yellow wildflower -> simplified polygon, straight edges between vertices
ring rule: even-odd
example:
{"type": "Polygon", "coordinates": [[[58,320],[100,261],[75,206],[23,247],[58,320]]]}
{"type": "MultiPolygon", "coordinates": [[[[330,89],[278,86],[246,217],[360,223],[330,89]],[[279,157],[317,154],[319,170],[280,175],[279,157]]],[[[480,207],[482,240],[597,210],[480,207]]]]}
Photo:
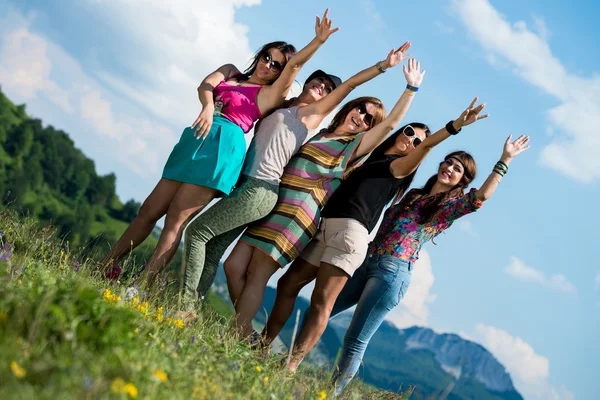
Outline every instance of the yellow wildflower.
{"type": "Polygon", "coordinates": [[[255,387],[253,385],[251,388],[252,391],[255,391],[255,387]]]}
{"type": "Polygon", "coordinates": [[[178,353],[176,352],[173,353],[173,358],[178,358],[178,353]]]}
{"type": "Polygon", "coordinates": [[[132,306],[136,306],[137,305],[139,301],[137,297],[133,297],[132,302],[132,306]]]}
{"type": "Polygon", "coordinates": [[[257,372],[261,372],[261,370],[262,370],[260,366],[257,366],[255,367],[257,372]]]}
{"type": "Polygon", "coordinates": [[[263,379],[264,383],[267,384],[269,380],[269,377],[267,376],[266,375],[263,379]]]}
{"type": "Polygon", "coordinates": [[[148,312],[149,306],[148,302],[146,301],[143,302],[137,305],[136,309],[140,312],[144,314],[145,314],[148,312]]]}
{"type": "Polygon", "coordinates": [[[168,376],[167,375],[164,371],[160,369],[156,369],[153,373],[153,377],[164,383],[165,382],[168,380],[168,376]]]}
{"type": "Polygon", "coordinates": [[[162,313],[155,313],[154,318],[155,316],[155,318],[158,322],[162,322],[164,317],[162,313]]]}
{"type": "Polygon", "coordinates": [[[26,370],[19,365],[16,361],[12,361],[10,364],[10,367],[13,373],[16,377],[20,379],[24,377],[26,374],[26,370]]]}
{"type": "Polygon", "coordinates": [[[318,397],[319,395],[319,399],[326,399],[327,397],[327,395],[325,391],[321,391],[320,393],[319,391],[318,397]]]}
{"type": "Polygon", "coordinates": [[[129,395],[129,397],[136,399],[138,395],[138,390],[134,384],[132,383],[128,383],[123,387],[123,391],[129,395]]]}
{"type": "Polygon", "coordinates": [[[137,334],[139,333],[139,328],[137,328],[133,331],[137,334]]]}
{"type": "Polygon", "coordinates": [[[173,325],[177,326],[178,328],[183,329],[185,325],[185,323],[180,319],[176,319],[174,320],[173,321],[173,325]]]}
{"type": "Polygon", "coordinates": [[[125,386],[125,382],[122,378],[118,377],[112,381],[111,386],[111,391],[114,393],[118,394],[123,392],[125,386]]]}
{"type": "Polygon", "coordinates": [[[63,263],[60,263],[59,265],[59,269],[63,270],[65,268],[63,263]]]}

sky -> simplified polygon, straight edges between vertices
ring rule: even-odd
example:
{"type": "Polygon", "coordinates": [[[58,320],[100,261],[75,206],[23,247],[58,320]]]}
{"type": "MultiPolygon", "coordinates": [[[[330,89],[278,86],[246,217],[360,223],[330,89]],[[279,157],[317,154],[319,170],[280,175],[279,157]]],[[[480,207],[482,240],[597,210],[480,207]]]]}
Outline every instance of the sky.
{"type": "MultiPolygon", "coordinates": [[[[398,327],[427,326],[439,332],[453,332],[486,346],[508,370],[518,391],[528,399],[600,399],[597,375],[600,358],[600,265],[595,250],[600,173],[600,137],[594,129],[600,125],[600,71],[597,18],[600,6],[594,2],[454,0],[407,2],[364,0],[290,2],[270,0],[171,1],[101,0],[66,1],[0,0],[0,85],[7,96],[17,103],[27,103],[27,113],[69,133],[78,148],[95,161],[98,173],[116,173],[119,198],[143,201],[160,177],[163,165],[183,129],[194,121],[201,109],[195,89],[205,76],[224,63],[233,63],[243,70],[255,50],[268,41],[285,40],[300,48],[314,36],[314,16],[329,5],[334,25],[341,27],[298,75],[301,82],[318,67],[344,79],[384,58],[391,49],[410,39],[411,52],[428,72],[404,122],[420,121],[437,130],[456,117],[478,95],[491,115],[438,146],[421,165],[414,185],[422,185],[446,153],[463,148],[473,154],[480,170],[473,186],[481,184],[499,157],[507,134],[532,136],[531,149],[516,158],[493,197],[476,213],[461,219],[422,252],[405,300],[389,316],[398,327]]],[[[355,90],[351,96],[374,95],[390,109],[404,89],[405,81],[399,66],[355,90]]]]}

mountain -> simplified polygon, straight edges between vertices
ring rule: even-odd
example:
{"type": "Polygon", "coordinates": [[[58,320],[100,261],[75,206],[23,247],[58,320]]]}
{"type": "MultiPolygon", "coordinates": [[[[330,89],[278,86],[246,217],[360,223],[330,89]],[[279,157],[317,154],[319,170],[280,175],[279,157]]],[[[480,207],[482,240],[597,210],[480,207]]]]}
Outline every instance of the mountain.
{"type": "MultiPolygon", "coordinates": [[[[439,334],[428,328],[416,327],[401,330],[386,320],[371,340],[358,375],[367,383],[396,393],[400,387],[416,386],[411,399],[432,399],[445,398],[449,400],[476,399],[481,400],[523,400],[522,396],[517,392],[506,369],[483,346],[453,334],[439,334]]],[[[333,364],[336,356],[343,343],[344,336],[352,317],[352,312],[346,312],[333,319],[329,324],[316,348],[306,358],[307,362],[318,364],[333,364]]],[[[290,345],[297,309],[303,313],[310,303],[305,298],[299,297],[296,301],[295,310],[279,336],[284,345],[290,345]]],[[[270,311],[275,300],[276,289],[267,287],[261,310],[254,321],[261,326],[266,323],[266,313],[270,311]]],[[[213,289],[220,295],[228,299],[224,273],[220,267],[213,289]]]]}

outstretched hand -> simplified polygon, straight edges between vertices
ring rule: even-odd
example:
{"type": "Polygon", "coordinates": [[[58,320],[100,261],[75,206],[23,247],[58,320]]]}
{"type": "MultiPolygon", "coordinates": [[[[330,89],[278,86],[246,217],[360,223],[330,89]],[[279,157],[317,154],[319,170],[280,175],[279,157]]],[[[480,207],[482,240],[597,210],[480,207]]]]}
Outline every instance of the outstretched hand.
{"type": "Polygon", "coordinates": [[[486,103],[484,103],[476,107],[475,106],[478,100],[476,96],[467,109],[462,112],[460,116],[456,119],[454,124],[456,129],[460,129],[465,126],[467,126],[479,120],[487,118],[490,114],[479,115],[484,108],[486,103]]]}
{"type": "Polygon", "coordinates": [[[386,68],[394,67],[400,63],[404,60],[410,57],[410,54],[406,55],[405,54],[411,46],[411,43],[407,41],[397,50],[393,49],[387,54],[386,60],[381,64],[384,64],[386,68]]]}
{"type": "Polygon", "coordinates": [[[424,76],[427,70],[420,71],[420,62],[413,58],[409,60],[408,67],[405,65],[403,66],[403,70],[407,83],[412,86],[419,87],[421,84],[424,76]]]}
{"type": "Polygon", "coordinates": [[[512,134],[508,136],[503,148],[502,159],[507,159],[505,158],[511,159],[515,157],[519,154],[530,148],[529,143],[530,137],[526,135],[522,135],[513,142],[511,143],[512,138],[512,134]]]}
{"type": "Polygon", "coordinates": [[[324,13],[322,20],[322,22],[318,15],[316,17],[315,32],[316,36],[321,42],[325,42],[331,35],[339,30],[339,26],[331,30],[332,23],[331,19],[328,18],[329,8],[327,8],[324,13]]]}

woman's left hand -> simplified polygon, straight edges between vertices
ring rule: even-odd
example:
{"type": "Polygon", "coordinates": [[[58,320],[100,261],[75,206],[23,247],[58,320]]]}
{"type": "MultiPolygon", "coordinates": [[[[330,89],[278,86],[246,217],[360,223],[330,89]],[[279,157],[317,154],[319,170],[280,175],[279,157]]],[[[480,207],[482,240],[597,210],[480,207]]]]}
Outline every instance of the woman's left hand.
{"type": "Polygon", "coordinates": [[[318,15],[316,16],[315,33],[317,38],[323,43],[328,40],[331,35],[339,30],[339,27],[331,29],[332,23],[331,19],[328,18],[329,8],[327,8],[325,12],[321,21],[318,15]]]}
{"type": "Polygon", "coordinates": [[[529,143],[530,137],[526,135],[522,135],[513,142],[511,144],[512,133],[507,139],[504,145],[502,156],[502,159],[511,159],[515,157],[519,154],[530,148],[529,143]]]}
{"type": "Polygon", "coordinates": [[[409,60],[408,65],[408,69],[406,65],[403,66],[403,70],[407,83],[412,86],[419,87],[422,82],[424,76],[426,71],[420,71],[420,62],[413,58],[409,60]]]}
{"type": "Polygon", "coordinates": [[[385,69],[396,66],[404,60],[410,57],[411,54],[405,55],[406,51],[410,48],[411,44],[410,42],[405,42],[398,50],[392,49],[388,54],[385,61],[381,62],[381,66],[385,69]]]}

